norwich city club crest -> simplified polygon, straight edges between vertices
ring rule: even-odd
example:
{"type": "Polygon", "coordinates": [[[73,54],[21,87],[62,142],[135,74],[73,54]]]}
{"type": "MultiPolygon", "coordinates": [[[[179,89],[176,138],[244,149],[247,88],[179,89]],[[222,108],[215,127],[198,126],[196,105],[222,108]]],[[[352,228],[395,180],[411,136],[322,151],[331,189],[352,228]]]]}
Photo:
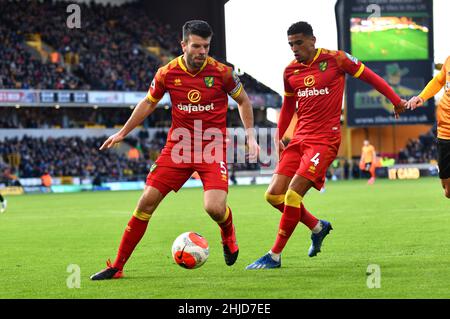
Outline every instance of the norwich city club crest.
{"type": "Polygon", "coordinates": [[[214,77],[210,76],[212,77],[204,77],[204,81],[206,85],[206,87],[210,88],[211,87],[214,85],[214,77]]]}
{"type": "Polygon", "coordinates": [[[326,71],[328,66],[328,62],[326,61],[322,62],[319,64],[319,69],[323,72],[325,72],[326,71]]]}

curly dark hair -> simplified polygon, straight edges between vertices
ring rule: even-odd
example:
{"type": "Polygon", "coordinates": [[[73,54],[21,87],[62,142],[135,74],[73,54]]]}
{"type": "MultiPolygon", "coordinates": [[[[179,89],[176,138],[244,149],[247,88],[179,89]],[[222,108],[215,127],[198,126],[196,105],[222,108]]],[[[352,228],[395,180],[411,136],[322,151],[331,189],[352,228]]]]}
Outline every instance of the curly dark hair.
{"type": "Polygon", "coordinates": [[[303,34],[306,36],[314,36],[312,27],[311,26],[311,25],[306,22],[302,21],[294,23],[290,26],[287,32],[288,36],[290,35],[299,34],[303,34]]]}

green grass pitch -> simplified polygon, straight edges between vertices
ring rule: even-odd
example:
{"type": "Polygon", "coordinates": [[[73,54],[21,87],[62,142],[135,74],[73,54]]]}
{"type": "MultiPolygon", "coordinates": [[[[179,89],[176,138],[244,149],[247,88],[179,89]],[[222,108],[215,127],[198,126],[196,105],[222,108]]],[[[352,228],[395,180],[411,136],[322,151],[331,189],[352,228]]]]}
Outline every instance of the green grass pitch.
{"type": "Polygon", "coordinates": [[[310,242],[310,231],[300,223],[283,253],[281,269],[272,270],[248,271],[244,267],[268,251],[274,240],[281,214],[268,206],[262,197],[267,186],[239,186],[230,188],[229,203],[233,210],[240,251],[238,262],[232,267],[226,266],[223,259],[218,226],[202,211],[202,189],[183,189],[177,194],[169,194],[153,216],[146,234],[125,267],[125,279],[96,282],[88,280],[91,274],[103,268],[108,257],[114,259],[121,236],[141,192],[110,192],[8,196],[8,210],[0,216],[0,298],[144,298],[148,299],[197,298],[217,299],[236,298],[277,298],[448,298],[450,294],[450,243],[449,200],[445,198],[437,177],[411,181],[378,180],[372,187],[362,181],[328,182],[326,192],[322,193],[313,190],[304,198],[305,205],[316,215],[332,222],[334,229],[326,239],[321,254],[309,259],[307,252],[310,242]],[[193,270],[186,270],[176,265],[171,258],[171,244],[180,233],[190,230],[198,232],[208,239],[210,246],[210,257],[203,267],[193,270]],[[367,266],[379,265],[381,273],[381,288],[367,288],[367,266]],[[66,270],[70,264],[79,265],[81,272],[81,288],[68,288],[66,282],[71,273],[66,270]]]}
{"type": "Polygon", "coordinates": [[[352,55],[363,61],[371,61],[375,60],[379,61],[392,60],[403,60],[424,59],[428,59],[428,34],[419,30],[386,30],[388,31],[383,31],[367,33],[361,32],[353,32],[351,36],[352,48],[352,55]]]}

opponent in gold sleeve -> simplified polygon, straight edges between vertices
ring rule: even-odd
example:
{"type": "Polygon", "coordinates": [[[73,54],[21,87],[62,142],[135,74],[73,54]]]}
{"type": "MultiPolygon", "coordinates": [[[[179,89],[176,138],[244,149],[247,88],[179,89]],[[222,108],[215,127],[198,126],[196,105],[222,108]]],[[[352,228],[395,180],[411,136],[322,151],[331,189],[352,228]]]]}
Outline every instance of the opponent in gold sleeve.
{"type": "Polygon", "coordinates": [[[436,114],[438,129],[438,139],[437,143],[438,149],[438,156],[439,176],[447,198],[450,198],[450,55],[444,63],[440,72],[433,78],[419,95],[412,98],[408,101],[407,108],[413,110],[424,105],[424,102],[433,97],[445,86],[445,92],[437,107],[436,114]]]}

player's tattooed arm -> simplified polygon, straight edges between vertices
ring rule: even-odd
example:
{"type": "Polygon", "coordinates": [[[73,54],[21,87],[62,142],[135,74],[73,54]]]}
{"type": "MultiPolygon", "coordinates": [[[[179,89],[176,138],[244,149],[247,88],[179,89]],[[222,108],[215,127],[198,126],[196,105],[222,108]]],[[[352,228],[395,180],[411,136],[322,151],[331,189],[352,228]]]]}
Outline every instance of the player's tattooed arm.
{"type": "Polygon", "coordinates": [[[253,108],[250,100],[247,94],[243,88],[240,94],[234,98],[238,105],[239,113],[245,129],[248,143],[249,151],[249,158],[252,162],[257,159],[260,149],[260,148],[257,142],[255,134],[254,125],[253,108]]]}
{"type": "Polygon", "coordinates": [[[130,117],[120,131],[110,136],[103,144],[100,148],[100,150],[107,149],[113,147],[117,143],[121,142],[134,128],[143,122],[146,117],[147,117],[155,110],[157,103],[149,101],[146,97],[138,103],[130,117]]]}

